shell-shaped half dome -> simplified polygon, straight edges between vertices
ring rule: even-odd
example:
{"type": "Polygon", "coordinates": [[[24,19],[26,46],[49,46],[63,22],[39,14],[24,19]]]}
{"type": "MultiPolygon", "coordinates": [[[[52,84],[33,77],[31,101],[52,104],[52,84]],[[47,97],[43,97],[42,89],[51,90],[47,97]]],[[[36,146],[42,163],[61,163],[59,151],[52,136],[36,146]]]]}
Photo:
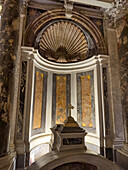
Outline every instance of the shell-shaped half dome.
{"type": "Polygon", "coordinates": [[[83,60],[87,58],[88,45],[86,37],[83,31],[77,26],[71,22],[66,20],[64,21],[59,21],[54,23],[49,26],[44,30],[40,39],[39,46],[39,51],[42,56],[50,60],[58,62],[69,62],[83,60]]]}

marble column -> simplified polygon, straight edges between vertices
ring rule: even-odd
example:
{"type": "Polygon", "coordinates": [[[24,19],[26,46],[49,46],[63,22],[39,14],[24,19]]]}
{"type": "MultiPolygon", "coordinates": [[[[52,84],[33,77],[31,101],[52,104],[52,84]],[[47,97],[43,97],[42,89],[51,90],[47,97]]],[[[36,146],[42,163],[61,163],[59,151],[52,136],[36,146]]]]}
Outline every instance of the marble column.
{"type": "Polygon", "coordinates": [[[125,141],[123,149],[125,153],[126,152],[128,155],[128,16],[126,16],[126,21],[124,27],[120,36],[119,39],[121,43],[119,45],[119,57],[120,73],[121,90],[122,94],[122,110],[124,118],[124,123],[125,137],[125,141]]]}
{"type": "MultiPolygon", "coordinates": [[[[0,163],[1,161],[0,169],[6,169],[11,166],[13,166],[13,165],[15,158],[14,143],[12,143],[13,148],[12,146],[10,149],[10,141],[11,121],[12,121],[14,108],[13,106],[14,102],[14,97],[16,92],[15,89],[15,74],[17,71],[17,66],[16,68],[18,58],[19,56],[17,55],[19,36],[19,21],[20,1],[18,0],[9,0],[7,1],[3,1],[3,5],[1,18],[0,41],[0,138],[3,140],[0,140],[0,163]]],[[[15,119],[14,122],[11,122],[15,124],[15,119]]]]}
{"type": "MultiPolygon", "coordinates": [[[[27,87],[26,89],[26,83],[28,68],[28,64],[27,60],[22,61],[22,57],[23,57],[21,53],[22,53],[21,50],[22,42],[24,38],[25,27],[25,23],[27,14],[27,10],[28,0],[22,0],[20,6],[19,26],[19,35],[18,48],[17,55],[19,56],[19,60],[17,60],[17,65],[19,65],[20,67],[17,66],[17,71],[15,77],[15,84],[19,86],[16,86],[17,92],[19,92],[18,95],[14,95],[17,96],[17,104],[18,102],[16,121],[15,140],[15,148],[17,157],[16,164],[16,168],[24,168],[29,165],[29,150],[28,133],[28,118],[29,114],[26,115],[26,112],[25,103],[29,102],[25,99],[27,87]]],[[[13,127],[12,129],[12,140],[14,134],[13,127]]],[[[12,104],[15,105],[15,104],[16,103],[12,104]]]]}
{"type": "MultiPolygon", "coordinates": [[[[118,89],[116,93],[118,94],[119,91],[120,91],[119,96],[120,100],[119,107],[118,105],[117,109],[120,108],[118,113],[120,113],[116,115],[122,114],[123,120],[123,130],[121,126],[120,132],[124,132],[124,145],[121,145],[124,147],[118,148],[117,147],[116,154],[116,161],[119,165],[125,169],[128,169],[128,123],[128,87],[127,89],[128,85],[128,1],[120,1],[120,5],[118,5],[118,2],[115,2],[115,5],[107,11],[106,12],[107,15],[106,15],[109,19],[109,23],[107,24],[113,26],[113,33],[109,34],[109,30],[107,36],[108,34],[110,40],[113,44],[109,43],[112,45],[113,49],[116,49],[115,53],[113,53],[114,58],[112,66],[113,68],[113,65],[117,64],[117,72],[119,79],[117,83],[118,85],[120,82],[120,89],[118,92],[118,89]],[[116,40],[115,43],[113,41],[113,36],[114,36],[116,40]],[[116,37],[115,35],[116,33],[116,37]],[[121,104],[121,108],[120,106],[121,104]]],[[[120,117],[118,117],[117,122],[118,130],[122,124],[122,118],[120,122],[120,117]]],[[[116,97],[115,99],[117,103],[119,100],[116,100],[116,97]]],[[[111,49],[111,47],[108,48],[111,49]]]]}
{"type": "Polygon", "coordinates": [[[128,169],[128,133],[128,15],[125,15],[125,16],[117,21],[117,25],[116,30],[117,30],[118,46],[118,50],[119,68],[120,81],[121,93],[122,109],[123,117],[123,121],[124,129],[125,139],[124,144],[122,148],[117,150],[116,157],[116,159],[117,163],[125,169],[128,169]]]}
{"type": "MultiPolygon", "coordinates": [[[[107,38],[108,50],[108,54],[110,57],[108,69],[109,71],[109,105],[111,120],[110,125],[111,123],[111,134],[112,140],[110,141],[112,149],[114,151],[119,148],[122,147],[124,141],[124,137],[123,120],[122,110],[121,99],[120,81],[119,75],[119,71],[118,54],[117,45],[116,30],[113,28],[107,28],[107,38]]],[[[113,159],[115,162],[115,152],[113,152],[113,159]]]]}

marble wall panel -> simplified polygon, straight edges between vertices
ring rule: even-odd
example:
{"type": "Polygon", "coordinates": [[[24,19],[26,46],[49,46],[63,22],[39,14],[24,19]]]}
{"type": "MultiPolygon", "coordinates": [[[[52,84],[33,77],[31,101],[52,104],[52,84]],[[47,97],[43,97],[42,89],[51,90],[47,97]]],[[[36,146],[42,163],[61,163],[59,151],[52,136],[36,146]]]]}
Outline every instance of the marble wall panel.
{"type": "Polygon", "coordinates": [[[107,69],[105,68],[103,68],[103,86],[104,100],[104,104],[105,118],[105,123],[106,135],[110,135],[110,121],[109,116],[110,118],[109,113],[109,107],[108,98],[108,94],[107,79],[107,69]]]}
{"type": "Polygon", "coordinates": [[[86,75],[88,76],[81,76],[81,94],[82,110],[82,126],[87,127],[92,127],[92,118],[91,103],[91,88],[90,75],[86,75]],[[86,87],[86,91],[85,89],[86,87]]]}
{"type": "Polygon", "coordinates": [[[25,97],[26,86],[26,82],[27,66],[27,61],[23,61],[22,64],[21,80],[20,85],[20,91],[19,106],[18,118],[17,123],[17,138],[18,140],[22,140],[23,136],[23,127],[24,113],[25,97]]]}
{"type": "Polygon", "coordinates": [[[103,19],[96,18],[92,17],[94,18],[90,17],[89,17],[95,25],[96,25],[103,35],[104,35],[103,24],[103,19]]]}
{"type": "Polygon", "coordinates": [[[53,77],[53,103],[52,107],[53,121],[53,125],[54,123],[59,124],[63,123],[66,118],[67,118],[68,112],[67,106],[70,104],[70,75],[64,75],[54,74],[53,77]]]}
{"type": "Polygon", "coordinates": [[[95,130],[95,108],[94,91],[94,78],[93,71],[87,71],[89,72],[79,73],[77,75],[77,104],[78,120],[79,124],[84,127],[90,131],[94,132],[95,130]]]}
{"type": "Polygon", "coordinates": [[[57,80],[56,85],[57,86],[56,89],[56,124],[58,124],[63,123],[66,118],[66,76],[57,76],[56,79],[57,80]]]}
{"type": "Polygon", "coordinates": [[[118,54],[119,58],[120,74],[121,85],[122,99],[122,106],[123,114],[125,122],[124,121],[125,125],[125,128],[126,133],[125,135],[127,144],[128,142],[128,20],[123,21],[125,22],[121,22],[123,23],[121,28],[120,29],[120,34],[118,36],[119,40],[118,38],[118,43],[119,49],[118,47],[119,56],[118,54]]]}
{"type": "Polygon", "coordinates": [[[48,153],[50,150],[49,144],[41,144],[33,148],[30,152],[30,164],[31,164],[41,157],[42,156],[48,153]]]}
{"type": "Polygon", "coordinates": [[[27,9],[27,16],[26,27],[30,24],[38,17],[44,12],[47,10],[42,10],[29,7],[27,9]]]}
{"type": "Polygon", "coordinates": [[[34,114],[33,125],[33,129],[40,128],[41,128],[41,119],[42,107],[42,103],[43,89],[43,73],[37,71],[36,74],[36,82],[35,93],[35,97],[34,110],[34,114]]]}
{"type": "Polygon", "coordinates": [[[47,72],[45,72],[37,68],[35,70],[35,77],[34,94],[33,103],[32,120],[32,135],[34,135],[40,133],[45,132],[45,122],[46,108],[47,92],[47,72]]]}

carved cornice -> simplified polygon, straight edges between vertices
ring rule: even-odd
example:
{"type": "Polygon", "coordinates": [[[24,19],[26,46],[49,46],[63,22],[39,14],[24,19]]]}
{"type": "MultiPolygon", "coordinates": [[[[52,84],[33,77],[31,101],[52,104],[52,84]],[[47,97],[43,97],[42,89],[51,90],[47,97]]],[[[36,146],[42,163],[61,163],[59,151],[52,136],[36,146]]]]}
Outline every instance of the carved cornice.
{"type": "Polygon", "coordinates": [[[107,9],[104,14],[104,17],[107,21],[108,19],[108,24],[107,26],[109,27],[116,28],[118,21],[123,18],[128,14],[128,4],[127,0],[114,0],[116,1],[112,3],[112,8],[107,9]]]}

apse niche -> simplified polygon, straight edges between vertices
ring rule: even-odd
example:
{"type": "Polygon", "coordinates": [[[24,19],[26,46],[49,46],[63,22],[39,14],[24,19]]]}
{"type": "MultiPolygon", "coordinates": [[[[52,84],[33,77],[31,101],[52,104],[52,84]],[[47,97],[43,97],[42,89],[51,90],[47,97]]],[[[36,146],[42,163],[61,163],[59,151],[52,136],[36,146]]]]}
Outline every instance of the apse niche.
{"type": "MultiPolygon", "coordinates": [[[[27,59],[26,65],[27,69],[26,73],[22,73],[24,76],[21,77],[21,79],[27,77],[24,85],[26,89],[26,96],[27,102],[24,111],[29,123],[25,126],[29,125],[30,156],[33,161],[43,154],[45,154],[50,151],[51,132],[50,128],[57,124],[62,124],[65,120],[69,114],[68,105],[71,104],[75,107],[71,112],[72,117],[77,121],[79,125],[87,131],[86,142],[87,148],[92,150],[100,154],[100,149],[103,145],[104,135],[110,135],[109,112],[108,104],[107,79],[107,74],[108,56],[102,55],[94,56],[89,59],[77,62],[69,63],[55,63],[43,58],[38,52],[32,48],[28,47],[22,47],[22,54],[25,55],[25,60],[27,59]],[[106,129],[105,134],[101,133],[106,129]],[[104,121],[106,124],[102,126],[104,121]]],[[[22,61],[23,63],[26,61],[22,61]]]]}
{"type": "Polygon", "coordinates": [[[22,66],[25,61],[26,72],[21,74],[21,82],[24,81],[24,94],[27,101],[26,105],[24,107],[24,115],[26,115],[28,129],[29,133],[30,156],[33,162],[38,157],[50,151],[51,132],[50,128],[57,124],[62,124],[69,114],[68,105],[71,104],[75,107],[71,112],[72,117],[77,121],[79,125],[87,131],[86,142],[87,148],[99,153],[100,153],[101,149],[105,147],[105,136],[110,134],[108,99],[107,82],[108,57],[105,52],[105,44],[101,33],[91,20],[80,14],[79,15],[73,12],[73,16],[70,20],[65,18],[65,14],[63,10],[59,10],[52,13],[45,13],[32,23],[26,30],[26,38],[25,47],[22,47],[22,66]]]}
{"type": "Polygon", "coordinates": [[[42,29],[38,35],[35,42],[34,48],[39,50],[40,55],[46,59],[50,60],[49,61],[66,63],[69,62],[74,62],[81,61],[87,59],[91,57],[95,54],[95,55],[98,54],[98,50],[93,38],[92,38],[86,30],[84,30],[79,26],[72,22],[68,20],[59,20],[52,23],[51,23],[42,29]]]}

